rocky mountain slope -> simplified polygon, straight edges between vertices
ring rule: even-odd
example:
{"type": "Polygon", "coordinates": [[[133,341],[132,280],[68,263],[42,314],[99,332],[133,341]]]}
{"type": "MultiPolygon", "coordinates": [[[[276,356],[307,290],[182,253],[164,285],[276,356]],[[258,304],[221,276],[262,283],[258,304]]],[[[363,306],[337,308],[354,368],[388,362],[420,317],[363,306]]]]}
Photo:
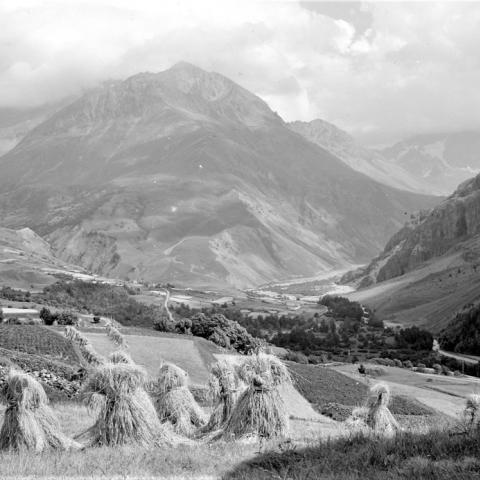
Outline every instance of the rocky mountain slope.
{"type": "Polygon", "coordinates": [[[366,267],[343,276],[342,282],[355,284],[362,288],[371,287],[362,292],[352,295],[366,299],[370,298],[371,303],[385,314],[400,318],[396,312],[403,310],[402,317],[410,316],[410,322],[427,324],[434,329],[445,325],[448,319],[456,310],[480,298],[480,175],[459,186],[455,193],[433,208],[412,215],[409,222],[389,240],[383,252],[366,267]]]}
{"type": "Polygon", "coordinates": [[[426,193],[434,195],[446,195],[445,189],[409,172],[377,152],[361,145],[348,133],[325,121],[319,119],[309,122],[296,121],[289,123],[289,127],[294,131],[300,134],[310,141],[327,150],[355,170],[365,174],[377,181],[396,188],[419,193],[426,193]]]}
{"type": "Polygon", "coordinates": [[[72,101],[71,97],[59,102],[47,104],[38,107],[22,108],[0,108],[0,157],[17,145],[30,131],[41,123],[49,118],[57,111],[72,101]]]}
{"type": "Polygon", "coordinates": [[[398,190],[381,184],[351,169],[336,157],[294,132],[261,99],[219,74],[206,72],[190,64],[180,63],[163,73],[143,73],[90,92],[33,129],[16,147],[0,158],[0,220],[3,226],[16,229],[29,226],[48,240],[56,254],[66,261],[81,265],[95,272],[114,276],[186,282],[192,285],[222,285],[251,286],[296,275],[310,275],[331,267],[366,261],[379,252],[387,240],[413,211],[435,204],[438,199],[398,190]]]}
{"type": "Polygon", "coordinates": [[[480,132],[471,131],[446,134],[418,135],[397,143],[391,147],[382,150],[378,153],[406,171],[418,180],[436,187],[443,195],[455,190],[460,183],[480,173],[480,132]]]}

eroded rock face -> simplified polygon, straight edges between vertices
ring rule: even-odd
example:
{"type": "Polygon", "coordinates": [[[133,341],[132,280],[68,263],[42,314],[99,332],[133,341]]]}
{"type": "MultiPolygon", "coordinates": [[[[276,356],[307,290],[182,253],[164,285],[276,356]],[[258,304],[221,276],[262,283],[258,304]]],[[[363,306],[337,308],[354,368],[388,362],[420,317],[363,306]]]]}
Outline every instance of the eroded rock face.
{"type": "Polygon", "coordinates": [[[480,175],[460,185],[455,193],[434,208],[422,211],[412,216],[409,222],[396,234],[392,237],[381,254],[371,262],[369,266],[358,272],[344,277],[344,282],[359,281],[359,287],[364,287],[400,276],[416,268],[428,260],[441,256],[452,249],[461,249],[464,242],[480,235],[480,175]]]}

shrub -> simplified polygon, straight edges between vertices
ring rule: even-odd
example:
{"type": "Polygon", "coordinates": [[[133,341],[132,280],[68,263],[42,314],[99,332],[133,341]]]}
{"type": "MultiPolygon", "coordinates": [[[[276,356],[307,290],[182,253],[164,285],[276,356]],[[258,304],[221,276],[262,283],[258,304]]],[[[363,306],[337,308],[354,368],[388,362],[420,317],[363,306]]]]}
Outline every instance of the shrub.
{"type": "Polygon", "coordinates": [[[309,358],[305,355],[299,352],[293,352],[289,351],[284,357],[284,360],[292,361],[297,363],[304,364],[308,364],[309,362],[309,358]]]}
{"type": "Polygon", "coordinates": [[[403,363],[404,368],[410,369],[413,368],[413,363],[409,360],[405,361],[403,363]]]}
{"type": "Polygon", "coordinates": [[[432,366],[436,374],[440,375],[441,373],[442,375],[442,366],[439,364],[435,364],[432,366]]]}
{"type": "Polygon", "coordinates": [[[401,368],[403,368],[403,366],[402,362],[398,359],[394,358],[396,359],[393,359],[393,361],[396,367],[401,368]]]}

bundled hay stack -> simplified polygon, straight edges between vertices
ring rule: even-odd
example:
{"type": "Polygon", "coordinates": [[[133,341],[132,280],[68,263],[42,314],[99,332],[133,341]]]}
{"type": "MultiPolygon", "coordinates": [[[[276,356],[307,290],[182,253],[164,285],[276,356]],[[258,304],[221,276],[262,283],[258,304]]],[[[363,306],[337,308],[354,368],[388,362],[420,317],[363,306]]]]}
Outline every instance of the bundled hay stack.
{"type": "Polygon", "coordinates": [[[108,359],[110,363],[117,364],[121,363],[125,364],[134,365],[134,362],[130,356],[126,352],[119,350],[121,351],[115,351],[110,353],[108,359]]]}
{"type": "Polygon", "coordinates": [[[243,383],[237,373],[234,362],[230,359],[222,359],[211,366],[208,384],[208,399],[214,403],[214,409],[206,426],[201,429],[200,433],[212,432],[218,430],[223,426],[230,416],[241,393],[245,388],[243,383]]]}
{"type": "Polygon", "coordinates": [[[107,326],[107,335],[110,340],[119,346],[123,348],[127,348],[128,346],[125,336],[120,333],[119,330],[110,324],[108,325],[107,326]]]}
{"type": "Polygon", "coordinates": [[[88,395],[88,405],[90,409],[98,411],[99,415],[94,425],[77,437],[86,446],[111,446],[129,444],[134,444],[149,447],[179,444],[179,439],[167,426],[160,423],[150,398],[144,389],[147,381],[147,373],[139,366],[120,363],[116,364],[108,363],[95,369],[88,379],[83,392],[88,395]]]}
{"type": "Polygon", "coordinates": [[[95,351],[89,340],[80,332],[76,328],[72,326],[65,326],[65,334],[66,338],[78,345],[83,356],[88,363],[92,365],[97,366],[105,363],[105,359],[95,351]]]}
{"type": "Polygon", "coordinates": [[[256,435],[267,438],[286,435],[288,428],[288,417],[285,406],[277,387],[283,384],[292,382],[287,368],[283,362],[273,355],[260,353],[247,358],[239,371],[239,376],[247,384],[247,388],[241,395],[234,409],[217,438],[239,438],[256,435]]]}
{"type": "Polygon", "coordinates": [[[195,400],[192,394],[188,388],[188,377],[187,373],[175,365],[170,363],[163,363],[160,367],[158,383],[157,384],[157,396],[155,404],[156,410],[161,421],[171,423],[175,432],[181,435],[189,436],[193,434],[195,430],[206,424],[206,418],[204,413],[195,400]]]}
{"type": "Polygon", "coordinates": [[[367,399],[367,403],[368,413],[365,420],[368,427],[372,430],[374,434],[389,436],[393,436],[400,428],[397,422],[388,408],[388,405],[390,401],[390,391],[388,385],[382,383],[378,383],[370,388],[369,395],[367,399]]]}
{"type": "Polygon", "coordinates": [[[5,413],[3,424],[0,430],[0,450],[11,448],[16,448],[24,447],[38,451],[51,448],[66,450],[79,447],[76,443],[64,436],[61,431],[59,423],[53,412],[48,406],[48,399],[44,390],[40,383],[33,378],[22,372],[10,370],[0,391],[0,400],[7,405],[5,413]]]}
{"type": "Polygon", "coordinates": [[[79,348],[80,349],[82,354],[87,362],[92,365],[96,366],[101,365],[105,363],[105,358],[98,354],[90,343],[89,343],[79,348]]]}
{"type": "Polygon", "coordinates": [[[468,429],[472,430],[477,428],[480,429],[480,394],[471,394],[466,397],[465,406],[463,413],[464,418],[467,424],[468,429]]]}
{"type": "Polygon", "coordinates": [[[90,343],[90,341],[83,335],[73,326],[66,326],[65,329],[65,334],[66,338],[73,342],[78,344],[80,346],[84,346],[90,343]]]}

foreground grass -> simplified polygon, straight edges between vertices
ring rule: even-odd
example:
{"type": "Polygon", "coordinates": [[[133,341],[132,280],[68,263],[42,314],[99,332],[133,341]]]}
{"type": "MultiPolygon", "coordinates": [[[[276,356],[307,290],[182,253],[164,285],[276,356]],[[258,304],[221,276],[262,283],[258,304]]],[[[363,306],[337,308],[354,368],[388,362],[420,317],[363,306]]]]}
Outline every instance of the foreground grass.
{"type": "Polygon", "coordinates": [[[301,449],[296,448],[293,444],[284,444],[235,468],[223,477],[229,479],[341,479],[423,479],[441,480],[478,479],[480,475],[480,431],[475,436],[460,432],[432,430],[424,434],[405,432],[392,439],[376,438],[357,433],[345,438],[328,439],[313,446],[301,449]]]}
{"type": "MultiPolygon", "coordinates": [[[[441,429],[418,428],[402,433],[394,439],[373,438],[353,432],[340,423],[308,420],[292,420],[289,438],[265,443],[201,443],[185,446],[160,448],[153,450],[130,446],[93,448],[75,452],[48,451],[38,454],[31,451],[0,451],[0,477],[59,478],[85,477],[104,478],[150,478],[154,477],[188,479],[210,478],[241,479],[381,479],[409,479],[414,478],[448,480],[478,478],[480,471],[480,435],[470,436],[461,431],[452,419],[441,429]]],[[[88,428],[96,420],[83,405],[69,403],[52,406],[66,435],[72,437],[88,428]]],[[[3,419],[4,407],[0,407],[0,425],[3,419]]]]}
{"type": "MultiPolygon", "coordinates": [[[[91,448],[83,451],[64,452],[60,451],[48,451],[40,453],[25,450],[0,452],[0,478],[13,477],[58,477],[62,478],[77,477],[111,478],[116,477],[128,478],[144,477],[179,478],[184,479],[221,478],[240,464],[256,456],[267,449],[278,448],[278,440],[270,443],[200,443],[193,445],[161,448],[152,450],[132,446],[91,448]]],[[[80,404],[69,403],[51,405],[61,425],[62,431],[70,438],[85,430],[94,423],[95,418],[89,414],[85,406],[80,404]]],[[[337,429],[315,421],[291,420],[291,437],[295,443],[305,445],[318,443],[319,439],[340,433],[337,429]]],[[[0,424],[2,423],[5,408],[0,405],[0,424]]]]}

